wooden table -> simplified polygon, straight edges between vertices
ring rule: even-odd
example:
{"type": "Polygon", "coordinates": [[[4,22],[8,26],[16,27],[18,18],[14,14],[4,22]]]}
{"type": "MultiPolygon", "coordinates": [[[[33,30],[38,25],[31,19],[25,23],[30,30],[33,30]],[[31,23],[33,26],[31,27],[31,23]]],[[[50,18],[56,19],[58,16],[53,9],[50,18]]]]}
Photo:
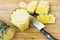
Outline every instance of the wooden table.
{"type": "MultiPolygon", "coordinates": [[[[60,0],[48,0],[50,3],[50,13],[55,15],[56,21],[56,23],[54,24],[50,24],[46,25],[45,30],[46,28],[46,32],[47,31],[51,34],[56,38],[59,40],[60,40],[60,0]]],[[[27,3],[31,0],[0,0],[0,20],[2,20],[12,27],[13,26],[10,22],[9,15],[17,8],[20,1],[25,1],[27,3]]],[[[13,39],[14,40],[49,40],[40,32],[39,31],[39,30],[32,25],[31,24],[30,28],[23,32],[22,32],[18,30],[17,30],[16,34],[13,39]]],[[[1,39],[0,38],[0,40],[1,40],[1,39]]]]}

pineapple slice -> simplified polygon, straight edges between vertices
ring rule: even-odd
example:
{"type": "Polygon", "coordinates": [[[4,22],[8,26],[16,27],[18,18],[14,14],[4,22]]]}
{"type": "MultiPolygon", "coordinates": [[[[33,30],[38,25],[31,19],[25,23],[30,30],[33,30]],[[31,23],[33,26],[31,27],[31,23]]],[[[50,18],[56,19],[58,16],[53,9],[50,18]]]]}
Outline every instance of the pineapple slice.
{"type": "Polygon", "coordinates": [[[37,5],[37,2],[39,1],[32,1],[28,3],[27,8],[27,12],[28,10],[30,14],[33,14],[37,5]]]}
{"type": "Polygon", "coordinates": [[[27,9],[25,8],[27,8],[27,4],[26,3],[22,1],[22,2],[19,3],[19,8],[27,9]]]}
{"type": "Polygon", "coordinates": [[[29,25],[29,21],[30,19],[29,14],[26,10],[22,9],[15,9],[17,10],[13,12],[13,15],[12,13],[10,19],[11,17],[11,23],[15,25],[17,27],[22,31],[23,31],[27,29],[29,25]]]}
{"type": "Polygon", "coordinates": [[[50,14],[49,15],[47,14],[43,15],[38,15],[37,18],[39,21],[45,24],[48,23],[55,23],[55,19],[54,15],[50,14]]]}
{"type": "Polygon", "coordinates": [[[36,13],[39,14],[47,14],[49,10],[49,2],[45,0],[46,1],[43,1],[41,0],[38,4],[36,8],[36,13]]]}

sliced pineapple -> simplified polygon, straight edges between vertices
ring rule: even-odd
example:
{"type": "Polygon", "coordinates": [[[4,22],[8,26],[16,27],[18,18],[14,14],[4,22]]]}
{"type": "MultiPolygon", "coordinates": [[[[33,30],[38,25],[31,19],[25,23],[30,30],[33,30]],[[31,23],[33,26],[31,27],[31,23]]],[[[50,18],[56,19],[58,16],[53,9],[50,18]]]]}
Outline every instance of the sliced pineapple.
{"type": "Polygon", "coordinates": [[[25,8],[27,8],[27,4],[26,3],[22,1],[22,2],[19,3],[19,8],[27,9],[25,8]]]}
{"type": "Polygon", "coordinates": [[[47,14],[49,10],[49,2],[45,0],[41,0],[38,4],[36,8],[36,13],[39,14],[47,14]]]}
{"type": "Polygon", "coordinates": [[[49,15],[47,14],[43,15],[38,15],[37,18],[39,21],[45,24],[48,23],[55,23],[55,19],[54,15],[50,14],[49,15]]]}
{"type": "Polygon", "coordinates": [[[27,12],[28,10],[30,14],[33,14],[34,12],[38,1],[32,1],[28,3],[27,8],[27,12]]]}
{"type": "Polygon", "coordinates": [[[17,10],[13,12],[13,15],[12,13],[10,19],[11,17],[11,23],[15,25],[17,27],[22,31],[26,30],[29,26],[29,21],[30,19],[29,14],[26,10],[22,9],[15,9],[17,10]]]}

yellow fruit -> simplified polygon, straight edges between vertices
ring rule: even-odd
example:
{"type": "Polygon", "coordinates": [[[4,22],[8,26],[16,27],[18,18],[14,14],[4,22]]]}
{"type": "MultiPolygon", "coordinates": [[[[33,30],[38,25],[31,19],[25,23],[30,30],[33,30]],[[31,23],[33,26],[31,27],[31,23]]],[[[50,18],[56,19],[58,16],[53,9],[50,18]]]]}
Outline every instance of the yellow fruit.
{"type": "Polygon", "coordinates": [[[13,28],[7,28],[6,32],[3,33],[2,40],[12,40],[12,39],[14,35],[16,30],[13,28]]]}
{"type": "Polygon", "coordinates": [[[26,3],[22,1],[22,2],[19,3],[19,8],[27,9],[25,8],[27,8],[27,4],[26,3]]]}
{"type": "Polygon", "coordinates": [[[12,13],[14,14],[11,14],[11,23],[15,25],[17,27],[22,31],[26,30],[29,26],[29,21],[30,19],[29,14],[26,10],[22,9],[17,9],[17,10],[12,13]]]}
{"type": "Polygon", "coordinates": [[[38,4],[36,8],[36,13],[39,14],[47,14],[49,10],[49,2],[45,0],[46,1],[41,0],[38,4]]]}
{"type": "Polygon", "coordinates": [[[30,14],[33,14],[37,5],[37,2],[39,1],[32,1],[28,3],[27,8],[27,12],[28,10],[30,14]]]}
{"type": "Polygon", "coordinates": [[[47,14],[43,15],[39,15],[37,16],[37,20],[38,20],[43,23],[45,24],[48,23],[55,23],[55,19],[54,15],[50,14],[49,15],[47,14]]]}

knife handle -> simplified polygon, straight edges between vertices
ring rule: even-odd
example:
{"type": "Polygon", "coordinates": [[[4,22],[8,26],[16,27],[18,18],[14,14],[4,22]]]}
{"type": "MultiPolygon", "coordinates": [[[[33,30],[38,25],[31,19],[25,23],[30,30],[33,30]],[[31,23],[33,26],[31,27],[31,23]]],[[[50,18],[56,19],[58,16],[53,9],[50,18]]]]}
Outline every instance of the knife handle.
{"type": "Polygon", "coordinates": [[[49,40],[58,40],[55,38],[50,34],[46,31],[44,29],[44,28],[40,30],[49,40]]]}

